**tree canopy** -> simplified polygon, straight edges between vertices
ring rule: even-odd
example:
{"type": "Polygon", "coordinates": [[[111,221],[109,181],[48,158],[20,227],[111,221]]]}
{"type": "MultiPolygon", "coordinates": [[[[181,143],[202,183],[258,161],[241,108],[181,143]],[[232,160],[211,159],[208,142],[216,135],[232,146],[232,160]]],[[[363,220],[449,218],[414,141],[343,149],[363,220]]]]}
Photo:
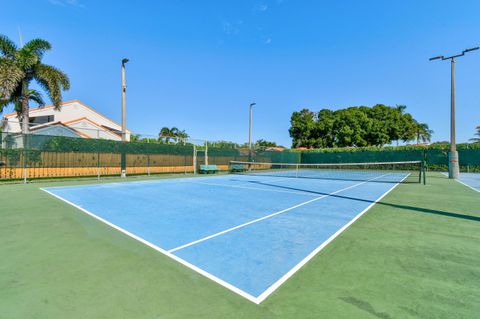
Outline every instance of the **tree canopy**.
{"type": "Polygon", "coordinates": [[[260,147],[258,148],[267,147],[277,147],[277,144],[275,142],[269,141],[262,139],[260,139],[255,142],[255,147],[260,147]]]}
{"type": "Polygon", "coordinates": [[[48,96],[56,108],[59,109],[61,105],[62,95],[62,91],[69,89],[70,85],[69,79],[67,75],[56,67],[42,63],[42,59],[45,53],[51,49],[51,45],[48,41],[41,39],[34,39],[19,48],[14,42],[4,35],[0,35],[0,113],[7,104],[13,104],[14,108],[18,115],[23,127],[23,132],[28,133],[29,129],[29,101],[33,101],[41,105],[44,103],[40,92],[30,89],[31,82],[34,81],[39,85],[48,96]]]}
{"type": "Polygon", "coordinates": [[[162,143],[164,143],[169,144],[172,139],[175,143],[179,141],[180,140],[184,140],[188,138],[189,138],[189,136],[186,132],[185,130],[179,130],[178,128],[174,127],[169,128],[167,127],[162,127],[159,133],[158,141],[162,143]]]}
{"type": "Polygon", "coordinates": [[[405,142],[417,139],[424,141],[429,141],[433,131],[429,130],[428,125],[424,123],[418,123],[411,114],[405,112],[406,107],[402,105],[392,107],[377,103],[374,107],[357,106],[336,110],[322,109],[318,112],[313,112],[306,108],[292,114],[291,119],[291,126],[289,130],[293,147],[319,148],[348,147],[381,146],[400,140],[405,142]]]}
{"type": "Polygon", "coordinates": [[[477,136],[479,137],[471,138],[470,141],[475,142],[480,142],[480,126],[478,126],[476,127],[477,131],[475,134],[477,136]]]}

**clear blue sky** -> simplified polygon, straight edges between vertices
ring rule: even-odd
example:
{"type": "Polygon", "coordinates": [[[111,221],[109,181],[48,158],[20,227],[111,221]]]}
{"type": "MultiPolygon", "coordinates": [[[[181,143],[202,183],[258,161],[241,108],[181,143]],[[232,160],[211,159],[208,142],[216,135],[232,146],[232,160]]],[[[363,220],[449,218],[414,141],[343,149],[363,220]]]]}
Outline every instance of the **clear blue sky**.
{"type": "MultiPolygon", "coordinates": [[[[156,134],[162,126],[176,126],[187,131],[192,137],[245,142],[248,134],[248,103],[257,102],[254,117],[254,140],[262,138],[290,146],[288,131],[291,113],[304,107],[314,110],[381,103],[389,105],[405,104],[417,120],[428,123],[435,132],[434,141],[449,140],[449,62],[428,62],[429,57],[440,54],[450,54],[480,44],[480,1],[323,1],[279,0],[251,1],[247,0],[163,1],[24,0],[20,1],[2,1],[0,32],[18,41],[18,26],[25,40],[38,37],[50,40],[54,49],[44,57],[46,62],[57,66],[70,75],[72,88],[64,94],[64,99],[78,99],[116,120],[120,120],[120,60],[128,56],[127,85],[128,127],[135,132],[156,134]]],[[[458,141],[466,141],[474,135],[476,125],[480,125],[480,50],[458,60],[457,67],[458,141]]]]}

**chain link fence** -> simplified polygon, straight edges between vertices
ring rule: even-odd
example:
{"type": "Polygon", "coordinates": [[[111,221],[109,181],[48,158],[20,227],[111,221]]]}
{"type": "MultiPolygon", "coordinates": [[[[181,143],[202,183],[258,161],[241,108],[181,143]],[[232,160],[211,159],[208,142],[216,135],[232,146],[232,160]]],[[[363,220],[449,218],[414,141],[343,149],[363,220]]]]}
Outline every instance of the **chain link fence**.
{"type": "MultiPolygon", "coordinates": [[[[123,170],[129,175],[146,175],[171,173],[194,174],[202,164],[216,164],[222,172],[228,170],[229,161],[248,161],[282,163],[342,163],[393,162],[425,160],[429,171],[448,171],[448,146],[433,148],[391,148],[335,150],[270,150],[266,148],[256,149],[251,153],[248,147],[234,147],[226,148],[211,146],[215,144],[202,140],[163,137],[159,138],[145,138],[139,141],[124,142],[111,140],[52,135],[9,133],[0,133],[0,180],[26,180],[49,178],[94,177],[120,176],[123,170]]],[[[480,144],[459,144],[460,169],[465,172],[480,172],[480,144]]]]}

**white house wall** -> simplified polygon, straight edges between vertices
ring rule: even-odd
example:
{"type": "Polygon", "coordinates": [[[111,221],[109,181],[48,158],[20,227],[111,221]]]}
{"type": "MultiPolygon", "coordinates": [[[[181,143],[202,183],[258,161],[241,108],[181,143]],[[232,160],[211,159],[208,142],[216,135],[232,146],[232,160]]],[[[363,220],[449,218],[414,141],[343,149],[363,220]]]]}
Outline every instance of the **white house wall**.
{"type": "Polygon", "coordinates": [[[21,128],[17,117],[9,117],[8,121],[6,121],[4,126],[3,129],[6,132],[10,132],[17,133],[21,131],[21,128]]]}
{"type": "MultiPolygon", "coordinates": [[[[118,124],[106,118],[89,108],[76,101],[73,101],[62,105],[59,111],[49,107],[36,109],[30,112],[30,117],[46,116],[53,115],[55,119],[51,122],[58,122],[67,123],[73,120],[84,117],[100,125],[106,126],[116,130],[121,131],[121,125],[118,124]]],[[[21,128],[18,122],[18,118],[15,116],[8,117],[8,123],[5,131],[14,133],[21,132],[21,128]]],[[[100,133],[100,138],[111,139],[117,139],[114,134],[105,133],[100,133]]],[[[96,137],[92,131],[81,131],[95,139],[96,137]]],[[[67,124],[69,126],[75,127],[79,124],[76,122],[71,125],[67,124]]],[[[130,140],[130,132],[127,131],[127,140],[130,140]]],[[[95,130],[99,129],[98,127],[94,126],[95,130]]]]}
{"type": "Polygon", "coordinates": [[[87,135],[92,138],[104,139],[117,140],[121,140],[121,137],[113,133],[104,130],[104,129],[100,128],[89,121],[85,119],[76,122],[68,124],[67,125],[67,126],[73,128],[78,131],[87,135]]]}

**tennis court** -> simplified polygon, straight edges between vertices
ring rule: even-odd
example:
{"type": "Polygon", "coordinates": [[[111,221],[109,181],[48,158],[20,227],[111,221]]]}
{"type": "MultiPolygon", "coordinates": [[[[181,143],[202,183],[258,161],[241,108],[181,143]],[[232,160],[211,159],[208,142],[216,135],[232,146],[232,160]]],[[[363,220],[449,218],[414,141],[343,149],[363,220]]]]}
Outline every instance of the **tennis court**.
{"type": "Polygon", "coordinates": [[[264,300],[324,247],[391,190],[410,177],[408,171],[318,171],[296,169],[295,174],[310,178],[292,178],[290,170],[282,175],[278,170],[272,174],[271,170],[242,175],[226,175],[177,179],[43,188],[48,193],[151,247],[255,303],[259,303],[264,300]]]}
{"type": "MultiPolygon", "coordinates": [[[[480,173],[467,173],[461,172],[463,173],[460,173],[458,178],[457,181],[465,186],[478,192],[480,192],[480,173]]],[[[447,177],[448,177],[448,173],[444,171],[443,175],[447,177]]]]}
{"type": "Polygon", "coordinates": [[[478,192],[480,192],[480,173],[461,173],[459,177],[459,182],[466,185],[467,186],[478,192]]]}

